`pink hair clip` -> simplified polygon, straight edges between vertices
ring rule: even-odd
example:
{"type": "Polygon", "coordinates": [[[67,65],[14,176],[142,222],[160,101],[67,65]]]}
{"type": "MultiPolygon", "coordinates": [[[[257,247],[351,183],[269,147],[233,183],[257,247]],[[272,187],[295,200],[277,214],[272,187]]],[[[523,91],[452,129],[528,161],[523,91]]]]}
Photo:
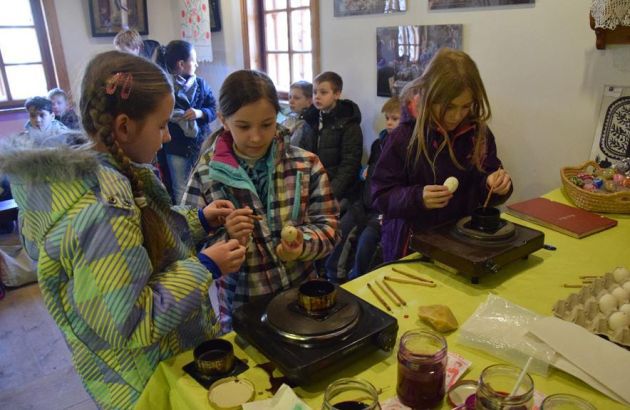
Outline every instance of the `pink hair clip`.
{"type": "Polygon", "coordinates": [[[131,73],[123,72],[117,72],[110,78],[106,82],[105,92],[109,95],[113,95],[120,85],[121,87],[120,97],[124,100],[128,99],[132,88],[133,77],[131,73]]]}

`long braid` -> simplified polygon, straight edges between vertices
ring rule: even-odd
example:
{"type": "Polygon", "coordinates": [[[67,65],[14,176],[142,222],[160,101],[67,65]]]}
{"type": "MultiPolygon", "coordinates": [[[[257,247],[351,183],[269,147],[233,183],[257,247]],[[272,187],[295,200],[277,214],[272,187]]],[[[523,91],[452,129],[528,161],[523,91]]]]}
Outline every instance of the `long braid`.
{"type": "MultiPolygon", "coordinates": [[[[129,158],[115,139],[113,132],[113,126],[116,115],[125,109],[120,107],[123,103],[118,95],[108,95],[105,91],[105,83],[112,74],[109,69],[100,76],[95,74],[103,82],[93,79],[89,86],[84,83],[83,94],[81,105],[84,127],[96,141],[100,141],[107,149],[113,158],[119,171],[129,179],[135,201],[141,212],[141,227],[144,240],[143,245],[147,251],[154,272],[161,271],[168,245],[167,237],[168,229],[163,219],[156,210],[149,206],[144,192],[144,183],[129,158]]],[[[132,92],[141,93],[141,84],[136,84],[132,92]]],[[[161,87],[170,90],[170,85],[167,80],[161,87]]],[[[88,67],[87,71],[99,69],[98,64],[93,63],[97,67],[88,67]]],[[[117,56],[124,60],[129,57],[121,55],[117,56]]]]}

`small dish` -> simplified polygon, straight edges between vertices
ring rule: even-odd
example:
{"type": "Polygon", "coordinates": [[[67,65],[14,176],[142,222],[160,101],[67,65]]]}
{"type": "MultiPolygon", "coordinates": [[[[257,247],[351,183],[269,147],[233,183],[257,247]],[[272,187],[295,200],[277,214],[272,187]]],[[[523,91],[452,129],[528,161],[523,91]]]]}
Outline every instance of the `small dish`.
{"type": "Polygon", "coordinates": [[[234,377],[229,377],[218,380],[210,386],[208,393],[208,398],[211,405],[215,408],[222,410],[237,410],[241,409],[243,404],[253,400],[256,390],[254,384],[247,379],[234,377]]]}
{"type": "Polygon", "coordinates": [[[337,289],[333,283],[321,280],[312,280],[304,283],[299,287],[298,294],[298,305],[308,313],[317,313],[329,309],[334,306],[336,302],[337,289]]]}
{"type": "Polygon", "coordinates": [[[464,409],[474,409],[474,397],[476,393],[478,385],[478,382],[474,380],[461,380],[452,385],[447,392],[447,400],[451,408],[464,409]]]}

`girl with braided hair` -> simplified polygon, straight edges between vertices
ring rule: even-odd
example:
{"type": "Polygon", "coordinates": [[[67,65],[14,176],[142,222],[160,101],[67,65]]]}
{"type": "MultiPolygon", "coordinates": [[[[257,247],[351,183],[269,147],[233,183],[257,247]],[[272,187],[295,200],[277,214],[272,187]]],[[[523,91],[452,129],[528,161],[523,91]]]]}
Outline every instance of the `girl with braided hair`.
{"type": "Polygon", "coordinates": [[[130,54],[113,51],[97,55],[89,64],[82,83],[81,116],[86,135],[74,133],[36,138],[21,137],[6,140],[0,152],[0,170],[9,175],[19,210],[23,237],[28,254],[38,261],[38,279],[46,306],[61,330],[72,353],[74,364],[87,390],[100,407],[107,409],[131,409],[159,362],[194,346],[217,333],[216,320],[207,295],[212,282],[223,273],[237,271],[244,261],[245,249],[237,240],[221,241],[197,253],[194,246],[215,232],[235,207],[228,201],[215,201],[199,209],[172,206],[169,196],[150,165],[162,143],[170,139],[167,125],[174,103],[173,91],[169,80],[159,67],[147,60],[130,54]]]}

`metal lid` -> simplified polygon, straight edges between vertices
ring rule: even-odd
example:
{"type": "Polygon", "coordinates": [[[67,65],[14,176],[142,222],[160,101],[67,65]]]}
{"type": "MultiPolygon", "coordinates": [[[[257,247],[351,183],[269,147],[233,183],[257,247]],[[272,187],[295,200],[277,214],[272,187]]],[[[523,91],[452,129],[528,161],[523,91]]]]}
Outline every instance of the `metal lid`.
{"type": "Polygon", "coordinates": [[[212,384],[209,388],[208,398],[211,405],[215,408],[221,410],[239,410],[243,404],[253,400],[255,393],[255,387],[253,383],[247,379],[235,377],[229,377],[218,380],[212,384]]]}

